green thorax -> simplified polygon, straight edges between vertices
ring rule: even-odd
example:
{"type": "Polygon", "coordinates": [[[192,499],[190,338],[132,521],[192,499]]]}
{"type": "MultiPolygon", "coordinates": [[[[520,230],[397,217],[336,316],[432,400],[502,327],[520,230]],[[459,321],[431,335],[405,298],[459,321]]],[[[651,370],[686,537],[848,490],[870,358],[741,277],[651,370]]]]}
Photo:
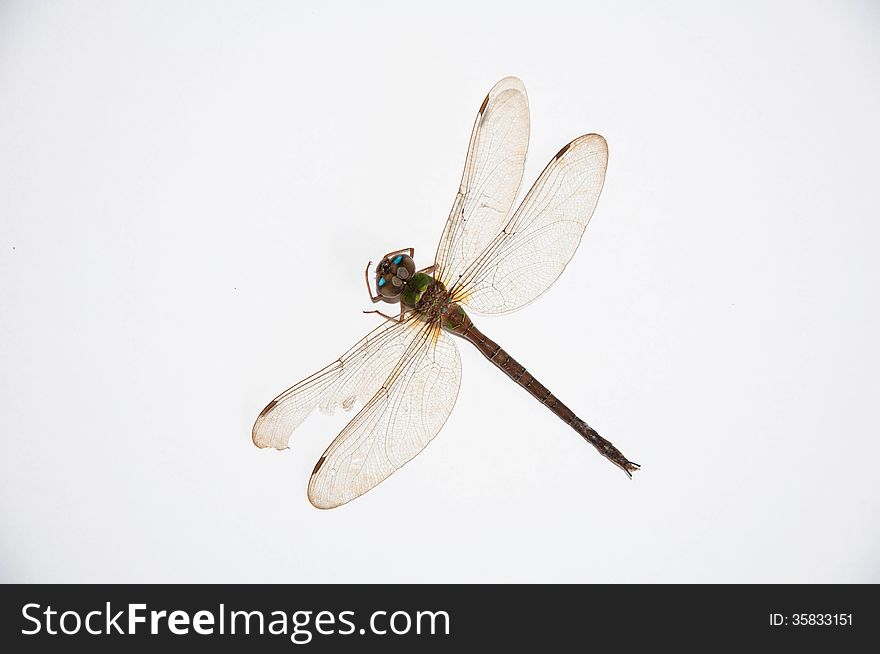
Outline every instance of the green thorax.
{"type": "Polygon", "coordinates": [[[416,272],[407,283],[401,295],[401,302],[404,306],[415,309],[419,301],[422,297],[433,281],[432,276],[420,272],[416,272]]]}
{"type": "Polygon", "coordinates": [[[444,330],[459,334],[466,331],[473,325],[461,305],[451,300],[450,294],[445,287],[443,283],[424,273],[415,273],[405,287],[401,295],[401,302],[408,308],[413,309],[428,321],[438,321],[444,330]]]}

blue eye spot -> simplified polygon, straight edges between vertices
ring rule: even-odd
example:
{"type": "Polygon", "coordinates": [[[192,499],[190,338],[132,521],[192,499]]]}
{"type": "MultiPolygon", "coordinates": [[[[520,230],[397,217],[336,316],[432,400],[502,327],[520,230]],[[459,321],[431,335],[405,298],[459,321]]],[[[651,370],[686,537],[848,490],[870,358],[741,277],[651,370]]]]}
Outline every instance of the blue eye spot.
{"type": "Polygon", "coordinates": [[[384,277],[379,279],[377,284],[379,288],[383,287],[386,283],[386,281],[384,277]]]}
{"type": "Polygon", "coordinates": [[[393,260],[393,264],[397,265],[402,261],[403,255],[399,255],[393,260]]]}

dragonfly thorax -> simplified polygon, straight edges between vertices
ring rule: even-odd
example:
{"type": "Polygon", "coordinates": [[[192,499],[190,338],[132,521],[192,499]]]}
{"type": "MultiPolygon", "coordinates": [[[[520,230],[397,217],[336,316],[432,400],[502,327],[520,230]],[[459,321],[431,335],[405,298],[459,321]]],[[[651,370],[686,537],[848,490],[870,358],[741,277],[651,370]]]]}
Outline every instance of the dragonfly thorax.
{"type": "Polygon", "coordinates": [[[416,270],[413,258],[408,255],[400,253],[384,257],[376,267],[376,288],[379,295],[387,301],[394,302],[398,301],[407,284],[412,278],[416,270]]]}

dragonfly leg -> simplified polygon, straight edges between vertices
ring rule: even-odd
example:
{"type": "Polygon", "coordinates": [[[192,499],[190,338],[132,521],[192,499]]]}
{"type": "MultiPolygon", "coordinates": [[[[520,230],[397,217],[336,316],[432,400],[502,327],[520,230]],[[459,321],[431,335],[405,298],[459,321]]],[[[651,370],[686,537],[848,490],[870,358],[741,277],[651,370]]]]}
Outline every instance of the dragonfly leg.
{"type": "Polygon", "coordinates": [[[400,254],[408,253],[408,254],[412,259],[414,256],[414,248],[410,247],[411,248],[406,248],[395,251],[390,252],[385,254],[383,258],[389,258],[395,255],[400,254]]]}
{"type": "Polygon", "coordinates": [[[417,272],[428,274],[434,272],[436,268],[436,264],[432,264],[432,265],[417,272]]]}
{"type": "Polygon", "coordinates": [[[390,321],[397,322],[403,322],[405,312],[403,307],[401,305],[401,312],[399,316],[390,316],[380,311],[376,310],[363,311],[363,313],[368,314],[375,313],[390,321]]]}
{"type": "Polygon", "coordinates": [[[373,296],[372,291],[369,280],[369,271],[372,261],[369,261],[366,267],[365,272],[365,280],[370,298],[373,303],[377,303],[383,299],[380,295],[373,296]]]}

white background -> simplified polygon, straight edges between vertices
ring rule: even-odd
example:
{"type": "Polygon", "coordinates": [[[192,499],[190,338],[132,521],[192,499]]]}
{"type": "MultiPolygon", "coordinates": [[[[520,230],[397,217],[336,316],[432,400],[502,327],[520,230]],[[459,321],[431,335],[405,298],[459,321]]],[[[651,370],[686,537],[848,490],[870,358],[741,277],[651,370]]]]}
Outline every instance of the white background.
{"type": "Polygon", "coordinates": [[[280,581],[829,582],[880,581],[880,508],[878,404],[878,172],[880,168],[880,10],[874,2],[600,3],[182,3],[168,2],[0,4],[0,577],[4,581],[280,581]],[[318,512],[305,499],[308,474],[347,416],[312,416],[282,453],[254,448],[249,431],[258,412],[275,394],[335,358],[375,324],[361,276],[366,262],[393,248],[415,246],[418,264],[429,265],[456,189],[474,116],[488,88],[508,73],[520,76],[529,91],[533,124],[526,187],[560,146],[581,133],[597,131],[610,142],[610,161],[604,193],[578,253],[550,293],[518,314],[477,323],[643,469],[632,482],[462,341],[464,375],[458,403],[442,432],[420,456],[367,495],[338,510],[318,512]]]}

